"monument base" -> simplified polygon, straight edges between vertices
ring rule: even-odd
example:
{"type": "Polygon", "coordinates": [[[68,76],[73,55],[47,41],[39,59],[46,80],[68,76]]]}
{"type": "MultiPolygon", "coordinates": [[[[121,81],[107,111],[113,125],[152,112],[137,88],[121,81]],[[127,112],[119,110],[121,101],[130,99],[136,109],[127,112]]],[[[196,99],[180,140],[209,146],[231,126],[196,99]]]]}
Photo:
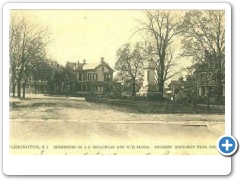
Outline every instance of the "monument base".
{"type": "Polygon", "coordinates": [[[149,100],[160,100],[161,96],[161,93],[154,89],[151,89],[151,92],[150,89],[146,88],[141,88],[137,94],[139,96],[145,97],[149,100]]]}

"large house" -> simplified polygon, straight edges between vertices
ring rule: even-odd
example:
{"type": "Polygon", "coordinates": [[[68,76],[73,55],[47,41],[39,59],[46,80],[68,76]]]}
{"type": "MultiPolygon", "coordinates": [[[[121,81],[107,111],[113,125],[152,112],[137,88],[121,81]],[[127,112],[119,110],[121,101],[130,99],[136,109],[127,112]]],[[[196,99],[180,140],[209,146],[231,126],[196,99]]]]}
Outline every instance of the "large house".
{"type": "Polygon", "coordinates": [[[109,65],[109,64],[105,62],[103,56],[100,61],[96,63],[87,63],[85,59],[81,64],[79,61],[75,63],[76,62],[67,62],[65,67],[71,69],[74,73],[75,75],[75,79],[64,82],[64,89],[65,93],[72,93],[81,95],[92,94],[102,94],[107,93],[111,91],[113,87],[113,70],[109,65]]]}

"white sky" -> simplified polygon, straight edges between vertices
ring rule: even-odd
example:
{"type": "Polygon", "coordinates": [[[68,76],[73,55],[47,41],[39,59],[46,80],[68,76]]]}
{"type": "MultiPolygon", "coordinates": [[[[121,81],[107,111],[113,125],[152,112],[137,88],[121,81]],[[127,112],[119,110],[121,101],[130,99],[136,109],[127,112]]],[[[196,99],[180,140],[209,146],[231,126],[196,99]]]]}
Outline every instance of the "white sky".
{"type": "Polygon", "coordinates": [[[68,61],[76,62],[78,59],[81,63],[84,58],[88,62],[99,62],[101,57],[104,57],[106,62],[108,62],[113,68],[116,60],[116,52],[119,47],[126,43],[140,39],[137,34],[131,38],[132,34],[136,31],[136,27],[138,23],[135,19],[139,19],[139,17],[144,15],[144,11],[122,10],[72,10],[32,10],[28,12],[29,17],[37,23],[48,27],[50,34],[50,42],[47,47],[47,51],[48,57],[59,62],[60,64],[64,65],[68,61]]]}
{"type": "MultiPolygon", "coordinates": [[[[50,42],[47,47],[47,58],[58,61],[60,64],[65,66],[66,62],[76,62],[79,60],[81,63],[86,58],[87,63],[100,61],[100,57],[104,57],[106,61],[113,69],[116,61],[116,52],[123,44],[131,42],[142,41],[143,39],[139,33],[132,36],[137,29],[139,22],[136,20],[144,20],[145,16],[145,11],[141,10],[21,10],[20,13],[24,13],[28,18],[36,24],[44,27],[48,27],[49,32],[50,42]]],[[[186,61],[186,59],[182,59],[179,61],[180,66],[175,68],[175,70],[183,66],[188,66],[190,61],[186,61]]],[[[178,42],[175,48],[180,48],[180,42],[176,38],[175,43],[178,42]]],[[[175,52],[175,58],[176,56],[178,52],[175,52]]]]}

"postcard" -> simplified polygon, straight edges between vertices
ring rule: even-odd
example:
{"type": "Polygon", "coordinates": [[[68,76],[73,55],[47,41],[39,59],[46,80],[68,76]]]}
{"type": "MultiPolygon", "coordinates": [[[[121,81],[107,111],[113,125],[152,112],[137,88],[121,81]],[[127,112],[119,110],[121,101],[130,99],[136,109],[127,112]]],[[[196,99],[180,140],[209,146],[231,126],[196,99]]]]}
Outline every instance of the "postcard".
{"type": "MultiPolygon", "coordinates": [[[[4,165],[6,174],[33,174],[110,175],[122,174],[127,175],[190,174],[225,175],[231,172],[231,158],[222,156],[217,146],[218,139],[224,135],[231,135],[231,9],[228,4],[220,3],[105,3],[23,3],[9,3],[4,6],[3,20],[4,85],[9,88],[4,90],[4,165]],[[32,165],[40,166],[44,162],[48,164],[43,168],[32,169],[32,165]],[[60,168],[50,172],[47,168],[55,165],[60,168]],[[223,167],[213,168],[218,163],[224,163],[223,167]],[[72,168],[66,170],[67,164],[72,168]],[[121,163],[126,164],[122,168],[121,163]]],[[[227,143],[223,145],[228,149],[231,145],[227,143]]]]}

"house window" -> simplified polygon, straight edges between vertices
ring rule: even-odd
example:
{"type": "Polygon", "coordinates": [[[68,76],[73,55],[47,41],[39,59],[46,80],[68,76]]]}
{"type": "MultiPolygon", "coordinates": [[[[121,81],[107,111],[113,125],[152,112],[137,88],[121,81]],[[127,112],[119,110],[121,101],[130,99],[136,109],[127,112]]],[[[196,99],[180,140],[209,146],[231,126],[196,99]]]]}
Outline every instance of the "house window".
{"type": "Polygon", "coordinates": [[[82,73],[79,73],[79,81],[82,81],[82,73]]]}
{"type": "Polygon", "coordinates": [[[104,88],[106,92],[110,90],[109,85],[105,85],[104,88]]]}
{"type": "Polygon", "coordinates": [[[89,85],[91,84],[87,85],[87,91],[90,92],[91,92],[91,85],[89,85]]]}
{"type": "Polygon", "coordinates": [[[104,67],[102,65],[102,71],[104,71],[104,67]]]}
{"type": "Polygon", "coordinates": [[[205,96],[206,96],[206,93],[204,85],[202,88],[202,95],[205,96]]]}
{"type": "Polygon", "coordinates": [[[87,76],[86,72],[83,76],[83,81],[86,81],[87,80],[87,76]]]}
{"type": "Polygon", "coordinates": [[[82,91],[82,85],[79,85],[79,91],[82,91]]]}
{"type": "Polygon", "coordinates": [[[93,75],[93,80],[97,80],[97,74],[95,72],[93,75]]]}
{"type": "Polygon", "coordinates": [[[147,81],[149,81],[149,71],[147,71],[147,81]]]}
{"type": "Polygon", "coordinates": [[[91,73],[88,73],[88,80],[91,80],[91,73]]]}
{"type": "Polygon", "coordinates": [[[97,91],[97,85],[93,85],[93,91],[97,91]]]}
{"type": "Polygon", "coordinates": [[[83,91],[86,91],[86,85],[83,85],[83,91]]]}
{"type": "Polygon", "coordinates": [[[103,86],[101,85],[100,84],[99,89],[102,93],[103,91],[103,86]]]}
{"type": "Polygon", "coordinates": [[[111,80],[111,74],[104,74],[104,81],[107,81],[111,80]]]}

